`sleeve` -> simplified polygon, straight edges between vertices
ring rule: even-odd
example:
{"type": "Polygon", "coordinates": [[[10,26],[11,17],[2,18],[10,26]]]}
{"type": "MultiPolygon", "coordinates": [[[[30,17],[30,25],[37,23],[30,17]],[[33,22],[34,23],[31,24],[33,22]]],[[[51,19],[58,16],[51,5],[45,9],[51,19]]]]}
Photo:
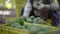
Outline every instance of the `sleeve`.
{"type": "Polygon", "coordinates": [[[24,16],[25,17],[29,17],[30,13],[32,9],[32,6],[30,0],[28,0],[24,9],[23,17],[24,16]]]}
{"type": "Polygon", "coordinates": [[[56,10],[59,9],[59,5],[57,0],[52,0],[51,7],[52,10],[56,10]]]}

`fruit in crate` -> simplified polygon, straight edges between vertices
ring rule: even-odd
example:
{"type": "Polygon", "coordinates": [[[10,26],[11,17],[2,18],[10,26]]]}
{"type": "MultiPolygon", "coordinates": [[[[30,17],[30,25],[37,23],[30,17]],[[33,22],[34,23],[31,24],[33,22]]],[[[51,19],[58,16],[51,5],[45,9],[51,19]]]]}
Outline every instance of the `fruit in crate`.
{"type": "Polygon", "coordinates": [[[19,29],[23,29],[23,26],[21,24],[14,22],[16,21],[12,21],[9,23],[8,23],[7,27],[8,26],[19,29]]]}
{"type": "Polygon", "coordinates": [[[20,17],[16,19],[15,22],[16,23],[18,23],[22,25],[24,24],[24,18],[22,17],[20,17]]]}
{"type": "Polygon", "coordinates": [[[30,19],[34,20],[36,18],[33,16],[31,16],[30,19]]]}
{"type": "Polygon", "coordinates": [[[39,18],[35,18],[33,21],[33,23],[38,24],[36,23],[40,23],[41,18],[37,17],[39,18]]]}
{"type": "Polygon", "coordinates": [[[45,22],[43,19],[39,17],[35,18],[34,16],[31,16],[27,18],[26,17],[24,21],[28,23],[39,24],[46,24],[46,20],[45,22]]]}
{"type": "Polygon", "coordinates": [[[28,18],[26,19],[28,23],[33,23],[32,19],[28,18]]]}

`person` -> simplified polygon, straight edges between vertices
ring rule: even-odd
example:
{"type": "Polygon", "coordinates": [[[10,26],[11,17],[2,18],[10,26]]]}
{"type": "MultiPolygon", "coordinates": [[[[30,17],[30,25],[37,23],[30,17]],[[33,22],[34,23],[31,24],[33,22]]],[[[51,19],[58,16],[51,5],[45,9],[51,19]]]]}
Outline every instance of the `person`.
{"type": "Polygon", "coordinates": [[[52,22],[52,24],[51,22],[52,26],[58,26],[60,20],[60,16],[59,5],[57,0],[28,0],[25,7],[24,8],[23,16],[26,17],[27,17],[31,16],[32,13],[32,16],[39,17],[44,18],[45,21],[47,18],[51,18],[52,22]]]}

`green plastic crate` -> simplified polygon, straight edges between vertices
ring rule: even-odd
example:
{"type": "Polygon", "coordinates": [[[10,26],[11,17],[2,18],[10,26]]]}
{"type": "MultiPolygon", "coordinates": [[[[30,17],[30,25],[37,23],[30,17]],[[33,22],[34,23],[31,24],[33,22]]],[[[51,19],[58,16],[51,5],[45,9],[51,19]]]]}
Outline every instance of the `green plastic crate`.
{"type": "Polygon", "coordinates": [[[40,24],[35,24],[29,23],[25,23],[25,26],[26,24],[29,28],[30,26],[28,25],[38,26],[44,28],[42,29],[50,27],[52,29],[48,32],[45,32],[41,31],[36,34],[60,34],[60,28],[58,27],[49,26],[40,24]]]}
{"type": "Polygon", "coordinates": [[[5,26],[6,25],[8,25],[6,24],[4,25],[1,25],[0,28],[0,34],[28,34],[28,31],[27,30],[17,29],[11,27],[5,26]]]}
{"type": "MultiPolygon", "coordinates": [[[[6,26],[8,24],[2,24],[4,25],[0,25],[0,34],[29,34],[31,33],[27,30],[22,29],[18,29],[6,26]]],[[[45,28],[50,27],[51,29],[51,31],[47,32],[41,32],[43,31],[36,33],[39,34],[58,34],[56,33],[60,34],[60,28],[56,27],[49,26],[45,25],[37,24],[27,23],[25,23],[23,24],[28,26],[29,25],[37,26],[45,28]]]]}

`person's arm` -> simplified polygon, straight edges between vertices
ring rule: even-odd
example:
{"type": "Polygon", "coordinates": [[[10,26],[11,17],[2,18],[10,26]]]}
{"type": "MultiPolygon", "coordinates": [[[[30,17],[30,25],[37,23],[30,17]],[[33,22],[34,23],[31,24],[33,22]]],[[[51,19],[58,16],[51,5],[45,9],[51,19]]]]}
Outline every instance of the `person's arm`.
{"type": "Polygon", "coordinates": [[[59,5],[57,0],[52,0],[51,7],[52,10],[56,10],[59,9],[59,5]]]}
{"type": "Polygon", "coordinates": [[[26,6],[25,5],[23,16],[25,17],[29,17],[30,13],[32,9],[32,6],[30,0],[28,0],[26,6]]]}

